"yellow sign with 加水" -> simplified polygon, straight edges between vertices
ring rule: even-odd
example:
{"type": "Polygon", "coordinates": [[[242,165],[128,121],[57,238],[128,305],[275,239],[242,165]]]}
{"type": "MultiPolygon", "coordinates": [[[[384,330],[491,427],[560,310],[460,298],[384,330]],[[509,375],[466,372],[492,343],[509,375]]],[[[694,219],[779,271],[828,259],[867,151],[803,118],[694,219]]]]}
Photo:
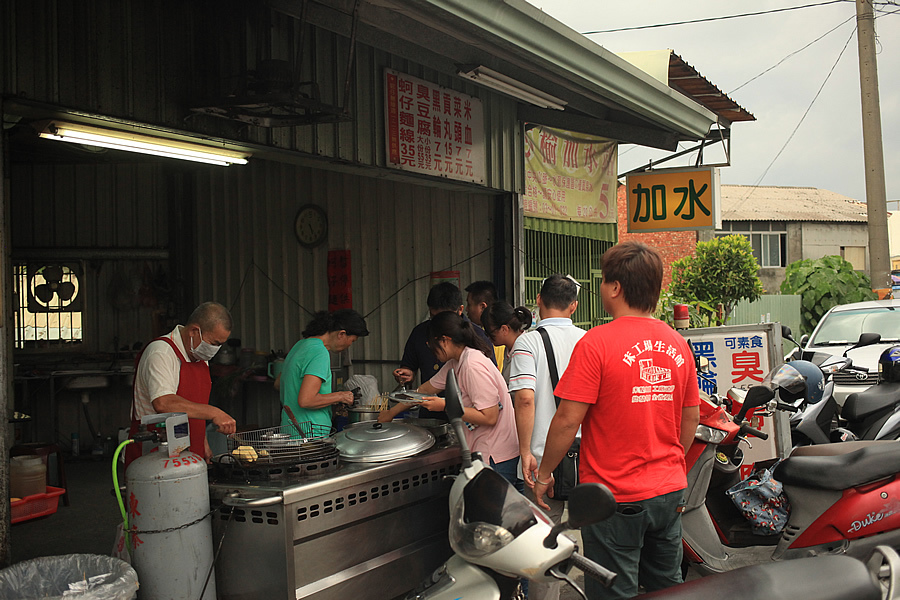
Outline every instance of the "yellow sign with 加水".
{"type": "Polygon", "coordinates": [[[716,167],[664,169],[628,175],[626,179],[627,195],[627,232],[639,232],[716,229],[721,227],[719,199],[719,173],[716,167]]]}

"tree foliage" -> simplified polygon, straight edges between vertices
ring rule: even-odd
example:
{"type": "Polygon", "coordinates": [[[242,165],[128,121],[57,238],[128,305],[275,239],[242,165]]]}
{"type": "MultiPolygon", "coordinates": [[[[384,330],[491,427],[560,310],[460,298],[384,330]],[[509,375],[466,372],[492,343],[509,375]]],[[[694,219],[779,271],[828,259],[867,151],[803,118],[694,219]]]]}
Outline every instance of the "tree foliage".
{"type": "Polygon", "coordinates": [[[803,333],[811,333],[823,315],[832,307],[842,304],[877,299],[877,294],[872,291],[870,279],[867,274],[854,270],[853,265],[841,257],[832,255],[820,258],[797,261],[787,266],[784,280],[781,285],[781,294],[795,294],[801,296],[801,325],[803,333]]]}
{"type": "Polygon", "coordinates": [[[716,310],[715,306],[702,301],[680,298],[676,298],[672,292],[670,283],[669,288],[662,290],[658,304],[654,313],[654,317],[674,327],[674,304],[689,304],[689,316],[691,328],[715,326],[716,310]]]}
{"type": "Polygon", "coordinates": [[[724,324],[737,303],[743,299],[756,300],[763,292],[762,284],[758,276],[759,267],[748,239],[740,234],[715,238],[707,242],[697,242],[695,255],[682,258],[672,263],[672,282],[670,289],[673,297],[693,305],[709,324],[724,324]],[[722,304],[721,314],[709,309],[722,304]]]}

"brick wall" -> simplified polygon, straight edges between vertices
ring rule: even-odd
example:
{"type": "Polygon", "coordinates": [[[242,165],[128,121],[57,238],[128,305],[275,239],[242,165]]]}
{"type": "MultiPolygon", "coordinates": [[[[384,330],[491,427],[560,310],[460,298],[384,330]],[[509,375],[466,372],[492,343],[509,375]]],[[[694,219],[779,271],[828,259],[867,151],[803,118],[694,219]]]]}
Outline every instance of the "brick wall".
{"type": "Polygon", "coordinates": [[[665,289],[671,281],[671,263],[680,258],[694,253],[697,240],[697,231],[678,231],[643,233],[627,233],[626,196],[626,187],[620,184],[617,189],[618,227],[619,242],[632,239],[640,241],[657,249],[663,258],[664,270],[662,288],[665,289]]]}

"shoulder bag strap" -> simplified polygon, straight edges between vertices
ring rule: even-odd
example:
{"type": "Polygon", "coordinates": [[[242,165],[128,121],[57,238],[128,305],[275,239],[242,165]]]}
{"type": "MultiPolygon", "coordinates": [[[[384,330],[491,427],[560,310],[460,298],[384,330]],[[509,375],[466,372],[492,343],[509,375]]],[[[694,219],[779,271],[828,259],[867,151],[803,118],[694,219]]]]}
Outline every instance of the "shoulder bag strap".
{"type": "MultiPolygon", "coordinates": [[[[559,381],[559,377],[556,364],[555,355],[549,335],[545,328],[539,328],[537,330],[543,339],[551,380],[552,388],[555,389],[559,381]]],[[[558,408],[560,403],[560,398],[554,394],[554,398],[558,408]]]]}

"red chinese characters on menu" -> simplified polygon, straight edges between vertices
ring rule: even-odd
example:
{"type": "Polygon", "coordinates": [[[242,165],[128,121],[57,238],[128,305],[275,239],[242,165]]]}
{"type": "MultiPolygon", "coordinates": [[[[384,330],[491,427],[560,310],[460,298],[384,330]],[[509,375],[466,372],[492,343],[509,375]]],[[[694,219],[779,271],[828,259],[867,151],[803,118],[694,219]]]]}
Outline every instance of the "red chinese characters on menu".
{"type": "Polygon", "coordinates": [[[388,158],[391,165],[401,169],[466,181],[484,182],[483,124],[482,105],[479,99],[406,75],[386,69],[385,76],[386,89],[385,96],[388,158]]]}

